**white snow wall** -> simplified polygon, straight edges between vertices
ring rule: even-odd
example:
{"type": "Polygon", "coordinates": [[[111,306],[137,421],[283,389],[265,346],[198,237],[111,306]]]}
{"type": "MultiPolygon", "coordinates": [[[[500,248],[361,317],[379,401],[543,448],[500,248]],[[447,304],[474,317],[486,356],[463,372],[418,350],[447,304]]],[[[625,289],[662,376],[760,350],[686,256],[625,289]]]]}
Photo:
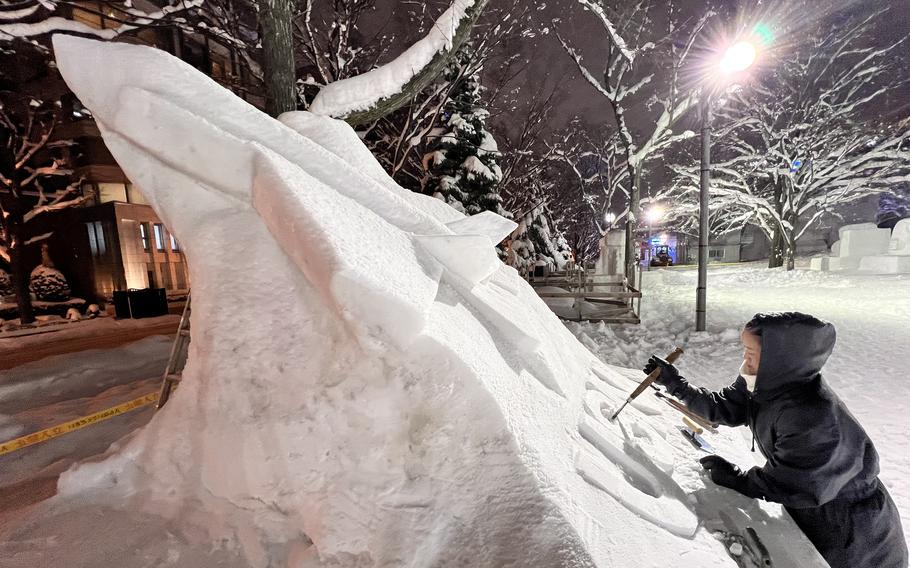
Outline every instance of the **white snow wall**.
{"type": "Polygon", "coordinates": [[[55,36],[57,64],[70,87],[93,114],[109,148],[130,179],[139,186],[188,254],[193,290],[192,345],[181,385],[167,406],[128,445],[102,462],[82,465],[61,477],[62,495],[103,486],[115,500],[208,529],[215,540],[236,544],[253,566],[630,566],[637,557],[643,566],[728,565],[720,544],[700,530],[692,499],[675,480],[674,449],[656,425],[661,409],[650,399],[635,403],[616,424],[605,420],[602,409],[619,403],[635,384],[597,361],[565,328],[514,270],[498,262],[492,246],[515,226],[492,213],[466,218],[440,201],[401,189],[389,178],[345,123],[303,112],[269,118],[183,62],[153,48],[55,36]]]}

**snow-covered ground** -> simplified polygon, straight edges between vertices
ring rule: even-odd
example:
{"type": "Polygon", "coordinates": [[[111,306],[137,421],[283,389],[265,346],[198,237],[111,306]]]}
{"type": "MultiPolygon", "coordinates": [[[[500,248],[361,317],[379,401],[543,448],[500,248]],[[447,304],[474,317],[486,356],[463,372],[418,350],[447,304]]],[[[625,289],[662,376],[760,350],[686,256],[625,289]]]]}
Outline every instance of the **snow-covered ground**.
{"type": "MultiPolygon", "coordinates": [[[[153,336],[125,346],[56,356],[0,372],[0,443],[8,440],[108,408],[156,390],[160,385],[161,378],[173,340],[166,336],[153,336]]],[[[108,446],[147,421],[154,407],[149,406],[28,448],[0,456],[0,488],[43,477],[52,477],[69,467],[72,463],[104,452],[108,446]]]]}
{"type": "Polygon", "coordinates": [[[743,357],[739,337],[741,326],[759,311],[803,311],[835,323],[838,334],[837,346],[823,374],[870,434],[880,454],[882,465],[881,478],[900,508],[905,534],[910,535],[910,452],[906,451],[910,388],[905,363],[910,342],[910,277],[853,275],[797,270],[769,270],[758,264],[711,268],[708,283],[708,332],[694,333],[696,271],[680,268],[644,272],[642,325],[567,324],[580,341],[605,362],[640,369],[651,352],[663,356],[679,345],[687,351],[678,364],[683,375],[695,383],[714,388],[728,385],[736,376],[743,357]]]}

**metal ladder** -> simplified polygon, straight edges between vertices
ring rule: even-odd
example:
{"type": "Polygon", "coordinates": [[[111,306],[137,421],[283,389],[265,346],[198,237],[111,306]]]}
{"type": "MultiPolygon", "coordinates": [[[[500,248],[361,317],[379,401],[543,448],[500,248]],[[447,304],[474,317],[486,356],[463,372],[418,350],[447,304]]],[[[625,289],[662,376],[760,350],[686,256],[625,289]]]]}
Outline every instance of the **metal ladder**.
{"type": "Polygon", "coordinates": [[[186,302],[164,374],[156,409],[162,408],[172,392],[181,379],[181,374],[187,358],[187,350],[190,339],[190,328],[191,298],[188,293],[186,302]]]}

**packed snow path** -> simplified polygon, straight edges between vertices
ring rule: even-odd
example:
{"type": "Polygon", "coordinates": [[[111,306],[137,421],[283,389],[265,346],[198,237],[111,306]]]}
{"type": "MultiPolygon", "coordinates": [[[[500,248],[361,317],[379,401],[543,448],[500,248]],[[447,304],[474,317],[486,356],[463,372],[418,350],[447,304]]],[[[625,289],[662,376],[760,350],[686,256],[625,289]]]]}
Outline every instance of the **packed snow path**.
{"type": "MultiPolygon", "coordinates": [[[[644,365],[648,353],[664,354],[677,344],[688,348],[679,365],[683,375],[696,384],[714,388],[726,387],[735,377],[743,357],[739,335],[742,325],[758,312],[794,310],[806,312],[835,323],[838,335],[836,350],[822,373],[867,431],[881,454],[881,477],[901,512],[903,527],[910,541],[910,454],[907,450],[908,414],[910,410],[910,381],[906,370],[907,348],[910,344],[910,279],[906,276],[876,276],[813,272],[808,270],[768,270],[757,263],[735,267],[711,267],[708,284],[708,332],[694,333],[696,271],[682,268],[645,272],[641,326],[607,326],[600,324],[567,324],[585,345],[605,361],[634,368],[644,365]]],[[[751,466],[749,459],[739,465],[751,466]]]]}

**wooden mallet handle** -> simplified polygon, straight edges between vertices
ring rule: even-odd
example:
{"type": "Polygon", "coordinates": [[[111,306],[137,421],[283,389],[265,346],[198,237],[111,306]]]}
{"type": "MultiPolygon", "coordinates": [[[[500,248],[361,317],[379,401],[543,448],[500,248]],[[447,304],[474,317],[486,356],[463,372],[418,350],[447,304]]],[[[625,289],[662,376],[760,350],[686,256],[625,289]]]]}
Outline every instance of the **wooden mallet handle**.
{"type": "MultiPolygon", "coordinates": [[[[644,379],[630,396],[629,399],[633,400],[639,396],[643,392],[660,376],[661,369],[658,367],[653,371],[644,379]]],[[[673,352],[668,355],[665,359],[668,363],[673,363],[683,354],[683,350],[677,347],[673,352]]]]}

